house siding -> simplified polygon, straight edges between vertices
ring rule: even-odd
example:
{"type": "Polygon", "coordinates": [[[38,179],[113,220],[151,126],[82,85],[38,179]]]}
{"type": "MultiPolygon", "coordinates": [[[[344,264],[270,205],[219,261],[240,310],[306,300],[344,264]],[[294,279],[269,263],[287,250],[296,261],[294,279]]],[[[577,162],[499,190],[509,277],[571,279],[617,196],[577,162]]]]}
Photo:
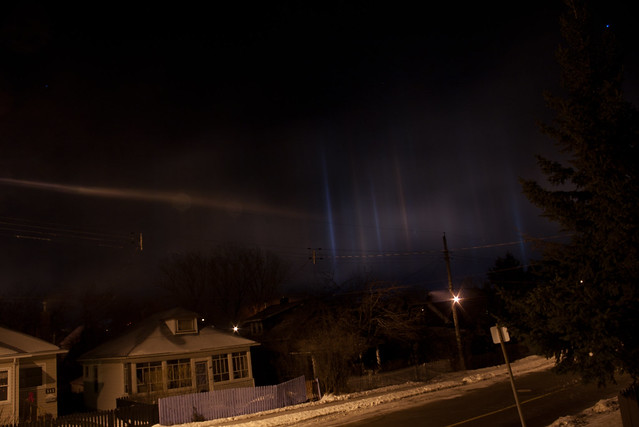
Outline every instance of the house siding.
{"type": "Polygon", "coordinates": [[[10,361],[4,362],[0,361],[0,371],[7,373],[7,396],[6,400],[0,400],[0,424],[9,424],[17,420],[12,416],[15,410],[17,413],[15,398],[15,387],[16,375],[13,363],[10,361]]]}
{"type": "Polygon", "coordinates": [[[0,424],[6,424],[15,422],[22,417],[37,417],[47,415],[57,416],[58,403],[57,398],[58,394],[57,383],[57,361],[55,355],[43,358],[33,357],[26,359],[4,360],[0,362],[0,371],[7,371],[7,399],[0,402],[0,424]],[[20,372],[35,368],[41,368],[42,381],[37,381],[38,385],[30,386],[20,383],[20,372]]]}
{"type": "Polygon", "coordinates": [[[0,326],[0,423],[15,423],[24,418],[34,419],[38,417],[48,415],[57,416],[58,399],[57,376],[57,365],[58,355],[65,354],[67,350],[62,350],[53,344],[32,336],[0,326]]]}
{"type": "Polygon", "coordinates": [[[115,399],[124,395],[124,368],[122,363],[114,363],[112,364],[100,364],[98,371],[100,376],[98,381],[99,387],[102,392],[98,395],[97,407],[105,409],[116,409],[116,403],[115,399]]]}
{"type": "Polygon", "coordinates": [[[100,410],[111,410],[116,408],[116,399],[125,395],[124,384],[124,372],[123,363],[94,363],[85,365],[88,375],[84,379],[84,400],[85,404],[88,408],[100,410]]]}
{"type": "Polygon", "coordinates": [[[39,385],[35,386],[22,385],[18,379],[19,389],[19,397],[20,413],[21,417],[36,417],[46,415],[50,415],[57,416],[57,362],[55,357],[41,359],[33,358],[25,359],[21,359],[19,365],[19,377],[27,370],[40,368],[42,377],[39,385]]]}

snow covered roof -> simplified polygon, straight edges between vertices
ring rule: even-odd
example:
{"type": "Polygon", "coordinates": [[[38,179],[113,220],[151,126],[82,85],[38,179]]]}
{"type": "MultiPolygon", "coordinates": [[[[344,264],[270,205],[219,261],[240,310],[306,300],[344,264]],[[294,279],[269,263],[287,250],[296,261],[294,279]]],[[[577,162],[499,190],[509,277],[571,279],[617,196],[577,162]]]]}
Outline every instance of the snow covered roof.
{"type": "Polygon", "coordinates": [[[37,355],[52,355],[66,353],[66,350],[61,349],[55,345],[35,337],[12,330],[6,328],[0,327],[0,358],[11,357],[9,358],[20,357],[27,357],[37,355]]]}
{"type": "Polygon", "coordinates": [[[193,333],[178,334],[169,327],[171,320],[180,319],[191,316],[196,319],[198,314],[178,308],[156,314],[148,318],[119,337],[104,343],[80,357],[80,361],[104,359],[114,359],[169,355],[182,355],[190,353],[231,350],[258,345],[257,342],[209,327],[202,328],[193,333]]]}

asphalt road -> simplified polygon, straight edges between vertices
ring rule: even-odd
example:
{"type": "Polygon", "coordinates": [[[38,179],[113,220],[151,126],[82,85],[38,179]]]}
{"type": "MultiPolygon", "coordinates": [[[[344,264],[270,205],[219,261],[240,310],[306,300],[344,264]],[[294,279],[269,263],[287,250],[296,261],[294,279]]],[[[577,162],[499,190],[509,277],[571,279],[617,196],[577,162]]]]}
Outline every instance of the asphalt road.
{"type": "MultiPolygon", "coordinates": [[[[459,387],[456,393],[443,400],[430,398],[430,402],[421,404],[415,399],[416,406],[363,419],[360,421],[342,425],[375,427],[390,426],[462,426],[466,427],[487,426],[520,426],[520,420],[508,378],[503,381],[487,387],[482,387],[478,384],[459,387]]],[[[516,384],[524,418],[527,427],[538,427],[547,426],[560,417],[576,414],[592,406],[599,400],[616,396],[620,390],[630,383],[630,378],[623,377],[617,385],[610,385],[604,388],[599,388],[595,385],[584,385],[574,376],[556,375],[546,370],[515,377],[516,384]]],[[[425,403],[430,397],[423,395],[425,403]]]]}

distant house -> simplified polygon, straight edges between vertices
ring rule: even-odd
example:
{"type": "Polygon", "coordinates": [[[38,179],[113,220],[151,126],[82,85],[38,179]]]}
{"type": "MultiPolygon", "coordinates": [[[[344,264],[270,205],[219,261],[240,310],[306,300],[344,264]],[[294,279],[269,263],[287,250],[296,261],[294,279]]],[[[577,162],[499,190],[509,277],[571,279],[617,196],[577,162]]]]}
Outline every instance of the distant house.
{"type": "Polygon", "coordinates": [[[57,355],[68,352],[52,344],[32,336],[8,329],[0,327],[0,424],[16,423],[20,420],[27,420],[46,415],[57,416],[57,355]]]}
{"type": "Polygon", "coordinates": [[[83,367],[84,397],[86,406],[97,410],[116,408],[116,398],[125,397],[140,400],[154,400],[162,396],[241,387],[254,387],[254,382],[251,364],[250,349],[259,343],[212,327],[198,328],[198,314],[178,308],[157,314],[145,320],[118,338],[107,342],[81,356],[79,360],[83,367]]]}
{"type": "Polygon", "coordinates": [[[260,346],[254,354],[255,372],[256,382],[260,385],[273,384],[286,381],[301,375],[311,378],[316,378],[311,353],[304,351],[300,351],[300,342],[308,338],[313,332],[317,319],[320,315],[317,309],[317,304],[311,300],[290,301],[286,298],[282,298],[279,303],[270,306],[241,322],[240,327],[240,333],[250,339],[259,340],[260,346]]]}
{"type": "MultiPolygon", "coordinates": [[[[268,337],[272,330],[286,318],[293,318],[287,313],[300,306],[301,302],[289,302],[289,298],[282,298],[279,304],[275,304],[267,307],[263,310],[248,318],[241,323],[241,327],[244,334],[250,337],[255,338],[264,336],[268,337]]],[[[296,326],[301,327],[305,324],[301,323],[296,326]]]]}

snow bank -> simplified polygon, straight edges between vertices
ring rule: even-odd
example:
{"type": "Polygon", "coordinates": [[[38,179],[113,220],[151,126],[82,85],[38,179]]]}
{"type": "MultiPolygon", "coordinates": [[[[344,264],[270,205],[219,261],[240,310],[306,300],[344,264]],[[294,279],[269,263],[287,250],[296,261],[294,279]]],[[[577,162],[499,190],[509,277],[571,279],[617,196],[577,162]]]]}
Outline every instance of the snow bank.
{"type": "MultiPolygon", "coordinates": [[[[354,393],[339,395],[325,395],[320,401],[306,403],[264,412],[228,418],[182,424],[178,427],[205,427],[232,424],[239,427],[246,426],[267,427],[276,426],[293,425],[316,418],[331,415],[338,415],[345,417],[381,405],[399,401],[406,398],[472,383],[494,379],[500,378],[508,374],[505,364],[466,372],[454,372],[440,375],[427,384],[413,382],[354,393]]],[[[553,361],[539,356],[530,356],[510,364],[515,375],[540,370],[548,369],[553,365],[553,361]]]]}
{"type": "Polygon", "coordinates": [[[622,425],[621,415],[619,411],[618,399],[616,398],[601,400],[592,407],[587,409],[576,415],[561,417],[554,422],[548,427],[581,427],[585,426],[602,427],[616,427],[622,425]]]}

